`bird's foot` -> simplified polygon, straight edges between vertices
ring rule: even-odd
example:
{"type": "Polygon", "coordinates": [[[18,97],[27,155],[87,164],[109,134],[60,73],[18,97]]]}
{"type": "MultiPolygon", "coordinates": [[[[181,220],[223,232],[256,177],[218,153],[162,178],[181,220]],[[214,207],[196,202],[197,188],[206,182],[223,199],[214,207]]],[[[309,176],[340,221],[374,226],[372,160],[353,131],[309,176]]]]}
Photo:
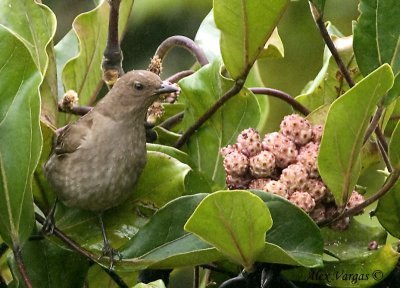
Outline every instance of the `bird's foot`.
{"type": "Polygon", "coordinates": [[[99,260],[103,258],[104,257],[108,257],[110,262],[109,263],[109,268],[111,271],[114,267],[114,262],[116,259],[117,256],[119,261],[120,260],[122,259],[122,255],[119,251],[115,249],[107,242],[108,243],[105,243],[102,250],[102,254],[100,255],[99,260]]]}

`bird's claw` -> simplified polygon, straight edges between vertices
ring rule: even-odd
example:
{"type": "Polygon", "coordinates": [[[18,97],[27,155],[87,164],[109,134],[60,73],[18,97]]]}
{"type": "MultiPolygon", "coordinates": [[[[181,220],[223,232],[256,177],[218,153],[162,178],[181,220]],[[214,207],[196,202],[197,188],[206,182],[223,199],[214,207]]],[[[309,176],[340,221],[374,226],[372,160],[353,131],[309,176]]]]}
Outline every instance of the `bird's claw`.
{"type": "Polygon", "coordinates": [[[105,243],[103,247],[102,252],[98,260],[102,259],[104,256],[109,258],[110,262],[109,264],[109,268],[111,271],[114,267],[115,256],[116,258],[117,256],[119,261],[120,260],[122,259],[122,254],[117,250],[111,247],[112,246],[108,243],[105,243]]]}

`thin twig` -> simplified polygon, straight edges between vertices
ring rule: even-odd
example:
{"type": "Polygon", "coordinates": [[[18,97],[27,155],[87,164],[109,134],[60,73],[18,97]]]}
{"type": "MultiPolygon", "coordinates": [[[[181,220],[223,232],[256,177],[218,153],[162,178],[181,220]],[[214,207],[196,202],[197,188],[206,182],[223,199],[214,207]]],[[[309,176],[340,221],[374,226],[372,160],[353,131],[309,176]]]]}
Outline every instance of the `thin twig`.
{"type": "Polygon", "coordinates": [[[207,269],[212,271],[224,274],[230,277],[235,277],[237,274],[220,268],[217,266],[213,264],[204,264],[199,266],[203,268],[203,269],[207,269]]]}
{"type": "Polygon", "coordinates": [[[310,112],[308,108],[307,108],[290,95],[282,91],[276,89],[268,88],[250,88],[249,90],[253,92],[255,94],[260,94],[272,96],[280,99],[286,102],[291,105],[294,109],[298,111],[304,115],[308,115],[310,112]]]}
{"type": "Polygon", "coordinates": [[[387,153],[384,148],[381,142],[379,141],[377,141],[377,145],[387,168],[387,169],[390,173],[393,172],[393,168],[390,162],[390,160],[387,153]]]}
{"type": "Polygon", "coordinates": [[[382,129],[377,129],[379,128],[378,126],[376,130],[375,128],[375,133],[377,137],[377,138],[379,141],[380,144],[381,142],[382,147],[387,154],[388,152],[388,145],[386,141],[385,137],[381,130],[382,129]]]}
{"type": "Polygon", "coordinates": [[[188,129],[179,139],[175,144],[174,147],[176,148],[180,148],[201,126],[203,124],[225,103],[231,98],[240,92],[244,84],[244,81],[236,81],[233,87],[229,90],[220,98],[215,103],[212,107],[211,107],[190,127],[188,129]]]}
{"type": "Polygon", "coordinates": [[[159,126],[165,129],[169,130],[178,123],[181,122],[184,116],[184,112],[180,112],[173,116],[172,116],[161,123],[160,122],[159,126]]]}
{"type": "Polygon", "coordinates": [[[363,143],[365,144],[368,140],[371,135],[376,129],[378,127],[379,121],[383,112],[384,109],[383,106],[379,106],[370,123],[369,126],[366,131],[365,134],[363,143]]]}
{"type": "MultiPolygon", "coordinates": [[[[53,234],[60,239],[65,243],[71,248],[87,258],[92,261],[96,262],[96,261],[98,257],[83,248],[76,242],[63,233],[63,232],[56,227],[54,227],[53,234]]],[[[40,215],[36,213],[35,212],[35,217],[38,222],[43,225],[45,222],[45,218],[44,218],[40,215]]]]}
{"type": "Polygon", "coordinates": [[[118,287],[123,288],[127,288],[129,287],[123,280],[116,272],[105,267],[101,266],[102,268],[110,277],[118,286],[118,287]]]}
{"type": "Polygon", "coordinates": [[[209,63],[205,54],[201,48],[190,38],[184,36],[176,35],[177,36],[172,36],[163,41],[160,45],[156,51],[155,56],[158,56],[162,61],[171,48],[178,46],[184,48],[190,52],[197,60],[201,66],[203,66],[209,63]]]}
{"type": "Polygon", "coordinates": [[[318,8],[310,1],[309,2],[310,6],[312,15],[317,26],[320,32],[323,39],[331,53],[339,68],[341,72],[348,84],[350,88],[354,86],[355,84],[352,78],[351,77],[349,72],[342,60],[332,40],[326,27],[323,19],[323,15],[319,12],[318,8]]]}
{"type": "Polygon", "coordinates": [[[193,74],[195,72],[192,70],[183,70],[185,71],[181,71],[173,75],[164,80],[171,83],[175,83],[184,78],[193,74]]]}
{"type": "Polygon", "coordinates": [[[13,246],[13,252],[14,256],[17,266],[19,272],[23,280],[26,287],[31,288],[33,287],[32,283],[28,275],[24,261],[23,262],[21,251],[19,246],[15,246],[14,248],[13,246]]]}

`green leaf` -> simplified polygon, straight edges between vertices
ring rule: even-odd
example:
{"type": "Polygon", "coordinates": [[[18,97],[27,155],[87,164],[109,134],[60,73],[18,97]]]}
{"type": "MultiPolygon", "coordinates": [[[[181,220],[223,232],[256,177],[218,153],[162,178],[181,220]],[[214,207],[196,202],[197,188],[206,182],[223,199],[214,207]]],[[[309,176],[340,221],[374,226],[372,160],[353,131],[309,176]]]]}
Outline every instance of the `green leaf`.
{"type": "Polygon", "coordinates": [[[156,212],[149,222],[121,249],[124,259],[137,259],[146,261],[156,268],[185,266],[193,264],[193,265],[222,259],[222,256],[213,247],[208,244],[203,242],[195,236],[187,232],[183,229],[184,225],[195,209],[207,194],[196,194],[198,195],[183,196],[173,200],[156,212]]]}
{"type": "MultiPolygon", "coordinates": [[[[196,166],[209,180],[213,182],[213,190],[225,188],[225,174],[222,163],[222,158],[219,152],[220,148],[232,143],[236,142],[237,135],[243,130],[250,127],[257,127],[260,117],[260,108],[256,98],[248,89],[243,89],[240,93],[231,99],[220,108],[207,122],[203,124],[189,140],[187,144],[187,151],[194,161],[196,166]]],[[[186,104],[183,126],[185,130],[190,126],[206,111],[228,90],[233,86],[233,81],[223,78],[220,74],[220,62],[216,61],[202,68],[192,75],[183,79],[179,83],[182,93],[179,99],[186,104]]]]}
{"type": "Polygon", "coordinates": [[[322,266],[323,240],[319,228],[311,218],[302,210],[285,199],[276,195],[262,191],[258,191],[254,190],[253,193],[260,197],[266,204],[271,214],[273,221],[273,226],[267,233],[266,239],[268,243],[257,260],[273,263],[279,263],[297,266],[314,267],[322,266]]]}
{"type": "Polygon", "coordinates": [[[389,156],[390,162],[395,169],[400,170],[400,153],[399,149],[400,145],[400,122],[398,122],[392,134],[389,145],[389,156]]]}
{"type": "Polygon", "coordinates": [[[319,269],[307,269],[301,268],[289,270],[284,272],[284,275],[290,279],[308,283],[312,283],[326,285],[330,287],[341,287],[345,288],[358,287],[372,287],[388,276],[393,269],[394,269],[399,258],[399,254],[389,245],[385,245],[385,246],[376,251],[372,251],[370,255],[348,260],[337,262],[328,262],[324,263],[324,267],[319,269]]]}
{"type": "Polygon", "coordinates": [[[373,216],[376,216],[381,224],[387,231],[389,233],[395,237],[400,239],[400,228],[399,230],[400,224],[400,181],[397,181],[395,185],[381,198],[380,198],[376,209],[373,216]]]}
{"type": "Polygon", "coordinates": [[[212,244],[223,254],[237,263],[242,265],[247,271],[251,271],[252,267],[258,256],[264,248],[264,241],[266,232],[272,227],[272,220],[268,209],[260,198],[247,191],[220,191],[209,195],[201,202],[185,225],[184,229],[195,234],[205,241],[212,244]]]}
{"type": "Polygon", "coordinates": [[[368,246],[371,241],[376,241],[378,245],[384,245],[386,242],[387,233],[381,227],[365,225],[352,218],[349,228],[343,231],[339,231],[329,228],[323,228],[321,232],[323,236],[325,244],[325,250],[330,252],[330,255],[333,255],[339,259],[344,260],[356,258],[361,258],[372,253],[368,250],[368,246]]]}
{"type": "Polygon", "coordinates": [[[362,147],[364,135],[369,123],[370,118],[375,110],[378,103],[383,95],[390,89],[393,84],[393,75],[389,65],[384,64],[358,83],[351,89],[333,103],[329,111],[324,130],[324,135],[321,142],[318,160],[318,166],[320,174],[323,180],[332,192],[339,206],[346,203],[356,183],[361,170],[360,153],[362,147]]]}
{"type": "Polygon", "coordinates": [[[11,247],[19,244],[28,238],[31,233],[34,224],[33,203],[31,191],[32,176],[38,162],[42,143],[39,121],[40,101],[38,92],[41,76],[29,52],[21,40],[0,24],[0,80],[0,132],[0,234],[4,241],[11,247]]]}
{"type": "Polygon", "coordinates": [[[161,280],[156,280],[158,281],[151,282],[147,284],[141,283],[138,284],[133,287],[134,288],[164,288],[166,287],[163,281],[161,280]]]}
{"type": "MultiPolygon", "coordinates": [[[[80,52],[76,57],[72,59],[65,65],[62,76],[65,90],[74,89],[78,94],[81,104],[86,105],[94,100],[102,85],[102,79],[101,62],[106,44],[108,27],[109,11],[109,6],[106,0],[92,11],[78,15],[73,24],[73,28],[79,40],[80,52]]],[[[131,12],[134,0],[121,1],[119,17],[119,32],[121,36],[125,28],[129,16],[131,12]]],[[[65,49],[69,49],[66,45],[65,49]]]]}
{"type": "MultiPolygon", "coordinates": [[[[64,249],[48,241],[28,241],[23,247],[21,255],[25,264],[30,280],[32,281],[33,287],[58,287],[62,288],[75,287],[83,287],[89,266],[88,261],[82,256],[75,252],[64,249]]],[[[13,279],[21,282],[20,287],[24,287],[23,282],[14,259],[11,259],[11,269],[15,278],[13,279]]]]}
{"type": "Polygon", "coordinates": [[[214,13],[212,9],[209,14],[205,17],[200,26],[197,32],[195,37],[195,41],[200,47],[204,52],[209,62],[213,62],[214,60],[218,60],[222,59],[220,48],[220,38],[221,32],[216,26],[214,19],[214,13]]]}
{"type": "Polygon", "coordinates": [[[363,75],[365,76],[383,64],[386,63],[390,64],[395,75],[400,71],[400,27],[397,21],[397,17],[400,13],[400,6],[398,0],[361,0],[359,8],[361,13],[354,29],[354,49],[356,60],[363,75]]]}
{"type": "Polygon", "coordinates": [[[281,39],[278,32],[278,28],[275,28],[272,33],[265,45],[264,48],[260,54],[258,58],[260,59],[271,58],[283,58],[284,56],[284,47],[281,39]]]}
{"type": "Polygon", "coordinates": [[[264,1],[258,0],[250,0],[246,1],[240,0],[220,0],[214,2],[214,16],[216,25],[221,31],[221,38],[220,40],[221,52],[224,63],[231,77],[236,80],[244,78],[259,56],[267,41],[273,32],[284,11],[289,1],[287,0],[264,1]]]}

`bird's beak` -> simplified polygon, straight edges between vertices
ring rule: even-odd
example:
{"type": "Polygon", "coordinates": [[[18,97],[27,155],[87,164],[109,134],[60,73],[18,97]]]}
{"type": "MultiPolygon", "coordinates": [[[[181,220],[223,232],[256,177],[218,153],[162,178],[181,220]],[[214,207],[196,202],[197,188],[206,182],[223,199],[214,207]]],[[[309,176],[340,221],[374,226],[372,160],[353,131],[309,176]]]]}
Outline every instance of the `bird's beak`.
{"type": "Polygon", "coordinates": [[[156,93],[154,94],[160,95],[158,94],[170,93],[174,93],[179,91],[179,89],[174,85],[169,84],[171,83],[163,82],[160,88],[156,90],[156,93]]]}

